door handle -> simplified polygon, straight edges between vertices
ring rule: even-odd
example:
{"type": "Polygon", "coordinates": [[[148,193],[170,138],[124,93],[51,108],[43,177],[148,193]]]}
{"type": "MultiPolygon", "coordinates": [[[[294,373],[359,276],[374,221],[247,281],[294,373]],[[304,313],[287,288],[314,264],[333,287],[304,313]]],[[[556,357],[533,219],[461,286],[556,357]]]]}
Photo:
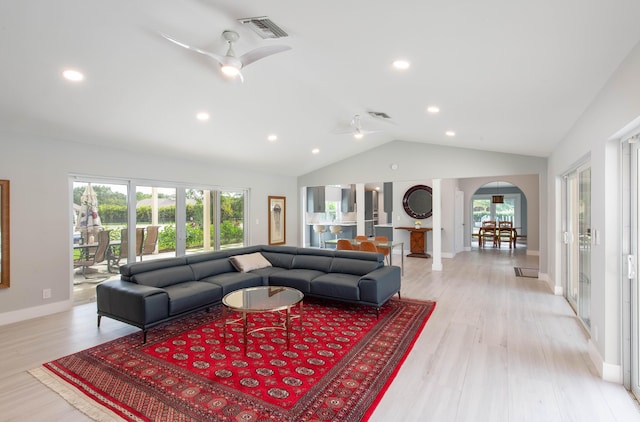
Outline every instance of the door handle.
{"type": "Polygon", "coordinates": [[[628,268],[627,267],[628,275],[628,279],[634,279],[636,275],[635,266],[635,262],[634,257],[633,255],[629,255],[627,256],[628,268]]]}

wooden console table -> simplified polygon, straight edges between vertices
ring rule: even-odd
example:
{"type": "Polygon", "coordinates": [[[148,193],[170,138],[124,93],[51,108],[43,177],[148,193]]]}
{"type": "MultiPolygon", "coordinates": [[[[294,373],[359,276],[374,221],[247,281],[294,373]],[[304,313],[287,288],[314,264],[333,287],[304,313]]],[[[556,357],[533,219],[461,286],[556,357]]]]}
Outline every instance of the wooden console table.
{"type": "Polygon", "coordinates": [[[426,232],[432,231],[432,228],[425,228],[403,227],[395,227],[395,229],[400,230],[406,230],[410,232],[410,253],[406,256],[411,257],[425,258],[429,258],[432,256],[426,252],[427,246],[427,241],[426,232]]]}

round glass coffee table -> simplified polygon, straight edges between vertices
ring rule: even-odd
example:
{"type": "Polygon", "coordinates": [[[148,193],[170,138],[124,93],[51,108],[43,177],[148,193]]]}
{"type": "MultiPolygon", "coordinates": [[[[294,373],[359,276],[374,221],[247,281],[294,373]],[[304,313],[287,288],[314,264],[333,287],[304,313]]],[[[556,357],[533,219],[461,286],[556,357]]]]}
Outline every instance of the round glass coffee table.
{"type": "Polygon", "coordinates": [[[244,351],[246,355],[247,349],[247,335],[259,331],[270,329],[282,329],[286,331],[287,349],[289,349],[289,342],[291,323],[292,318],[299,318],[302,326],[303,304],[303,293],[293,288],[277,286],[261,286],[248,288],[240,289],[225,295],[222,300],[223,306],[223,335],[226,343],[226,325],[242,325],[243,329],[244,351]],[[248,326],[247,315],[251,313],[270,312],[279,313],[284,311],[285,315],[284,322],[278,325],[259,327],[248,330],[248,326]],[[228,320],[227,315],[228,310],[242,314],[240,318],[228,320]],[[298,315],[292,315],[290,310],[298,304],[298,315]]]}

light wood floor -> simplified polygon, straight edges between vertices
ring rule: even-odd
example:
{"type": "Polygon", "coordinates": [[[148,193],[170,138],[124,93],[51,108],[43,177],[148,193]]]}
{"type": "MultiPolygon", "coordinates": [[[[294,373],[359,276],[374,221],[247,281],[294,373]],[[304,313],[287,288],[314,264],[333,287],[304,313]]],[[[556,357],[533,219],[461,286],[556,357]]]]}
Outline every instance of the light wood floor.
{"type": "MultiPolygon", "coordinates": [[[[622,386],[600,380],[587,355],[587,337],[566,301],[552,294],[544,282],[536,279],[515,277],[513,266],[537,267],[537,258],[524,255],[523,248],[514,253],[504,249],[499,251],[491,249],[462,253],[452,260],[444,260],[444,272],[431,272],[431,260],[406,258],[402,292],[403,297],[438,301],[436,309],[396,378],[371,418],[371,422],[406,421],[514,421],[574,421],[579,422],[600,421],[640,421],[640,408],[622,386]]],[[[60,314],[0,327],[0,421],[84,421],[89,420],[26,372],[42,363],[136,331],[131,327],[109,319],[103,319],[101,329],[96,328],[95,303],[89,303],[60,314]]]]}

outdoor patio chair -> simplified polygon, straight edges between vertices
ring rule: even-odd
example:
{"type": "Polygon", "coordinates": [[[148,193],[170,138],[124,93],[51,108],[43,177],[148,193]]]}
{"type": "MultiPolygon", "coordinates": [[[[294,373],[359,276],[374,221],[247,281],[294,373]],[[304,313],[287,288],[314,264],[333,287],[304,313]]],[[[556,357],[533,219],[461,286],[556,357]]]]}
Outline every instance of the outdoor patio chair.
{"type": "MultiPolygon", "coordinates": [[[[109,272],[113,272],[110,270],[113,268],[119,268],[121,259],[124,259],[126,263],[128,252],[128,229],[124,228],[126,229],[121,229],[121,241],[118,254],[111,254],[108,259],[109,272]]],[[[136,257],[142,257],[143,244],[144,232],[144,228],[136,228],[136,257]]]]}
{"type": "Polygon", "coordinates": [[[105,230],[98,233],[98,243],[96,247],[84,247],[79,259],[74,259],[74,268],[82,268],[82,274],[87,280],[86,269],[104,261],[107,256],[107,251],[109,248],[110,234],[110,230],[105,230]]]}
{"type": "Polygon", "coordinates": [[[147,255],[152,254],[156,252],[158,237],[159,230],[159,226],[147,226],[142,249],[141,260],[143,255],[147,255]]]}

